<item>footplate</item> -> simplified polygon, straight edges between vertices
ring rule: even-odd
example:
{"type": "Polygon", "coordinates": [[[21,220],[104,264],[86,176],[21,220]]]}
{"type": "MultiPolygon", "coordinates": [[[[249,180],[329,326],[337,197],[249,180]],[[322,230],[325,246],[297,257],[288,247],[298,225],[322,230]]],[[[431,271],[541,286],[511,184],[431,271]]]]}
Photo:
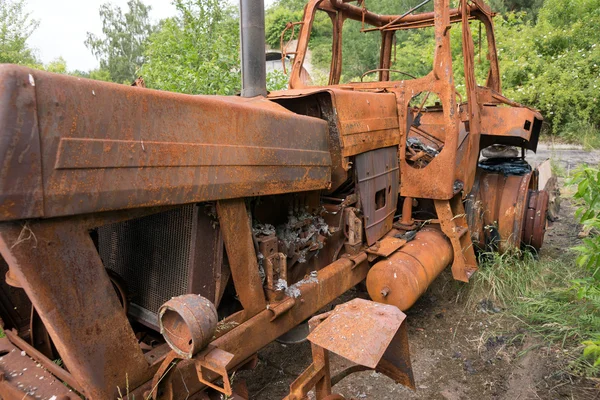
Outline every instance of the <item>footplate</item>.
{"type": "Polygon", "coordinates": [[[309,322],[311,332],[307,338],[312,343],[313,362],[309,367],[290,387],[290,393],[285,399],[290,400],[302,399],[314,387],[317,400],[323,399],[332,394],[331,387],[340,380],[354,372],[373,369],[412,389],[415,388],[408,346],[408,339],[405,321],[406,315],[396,307],[357,298],[336,307],[333,311],[313,317],[309,322]],[[341,372],[332,378],[329,368],[329,352],[333,352],[356,364],[341,372]]]}

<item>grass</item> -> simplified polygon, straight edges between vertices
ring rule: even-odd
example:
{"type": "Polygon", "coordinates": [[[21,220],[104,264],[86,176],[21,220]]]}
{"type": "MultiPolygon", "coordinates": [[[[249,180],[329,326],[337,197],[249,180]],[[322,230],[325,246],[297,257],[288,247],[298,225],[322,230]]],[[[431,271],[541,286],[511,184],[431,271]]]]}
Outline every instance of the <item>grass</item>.
{"type": "MultiPolygon", "coordinates": [[[[569,349],[582,348],[581,342],[588,339],[600,339],[600,293],[581,293],[590,286],[582,284],[589,273],[574,265],[575,254],[568,251],[555,259],[539,258],[529,252],[510,254],[483,254],[479,271],[474,276],[474,284],[469,293],[469,300],[471,304],[483,298],[491,299],[505,309],[505,313],[519,320],[526,328],[544,341],[569,349]]],[[[570,372],[577,375],[600,376],[600,369],[581,356],[570,359],[570,372]]],[[[581,351],[574,352],[579,355],[581,351]]]]}
{"type": "Polygon", "coordinates": [[[553,136],[553,140],[564,143],[581,145],[585,150],[600,149],[600,131],[594,125],[584,121],[576,121],[568,124],[564,126],[560,134],[556,136],[553,136]]]}
{"type": "Polygon", "coordinates": [[[5,336],[5,334],[2,328],[0,326],[0,338],[4,338],[5,336]]]}

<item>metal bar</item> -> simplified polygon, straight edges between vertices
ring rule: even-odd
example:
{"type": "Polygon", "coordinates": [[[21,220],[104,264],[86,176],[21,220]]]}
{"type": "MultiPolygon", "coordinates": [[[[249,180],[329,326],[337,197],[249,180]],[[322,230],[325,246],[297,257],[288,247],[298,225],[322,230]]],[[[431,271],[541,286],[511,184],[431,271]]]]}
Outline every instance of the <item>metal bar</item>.
{"type": "Polygon", "coordinates": [[[240,0],[240,34],[242,58],[241,64],[242,70],[242,97],[247,97],[266,96],[267,92],[266,88],[265,31],[264,0],[240,0]]]}
{"type": "Polygon", "coordinates": [[[248,318],[266,309],[266,302],[259,272],[259,268],[252,238],[252,230],[244,199],[231,199],[217,202],[217,211],[224,241],[236,291],[248,318]]]}
{"type": "Polygon", "coordinates": [[[11,330],[6,330],[5,333],[10,342],[23,351],[46,369],[53,375],[61,381],[62,381],[74,389],[83,394],[85,393],[79,384],[76,382],[71,374],[50,360],[11,330]]]}
{"type": "Polygon", "coordinates": [[[67,368],[85,392],[87,397],[103,399],[116,397],[118,387],[124,389],[128,383],[135,387],[147,379],[148,365],[106,272],[84,222],[71,219],[54,219],[0,224],[0,252],[9,265],[38,312],[67,368]]]}

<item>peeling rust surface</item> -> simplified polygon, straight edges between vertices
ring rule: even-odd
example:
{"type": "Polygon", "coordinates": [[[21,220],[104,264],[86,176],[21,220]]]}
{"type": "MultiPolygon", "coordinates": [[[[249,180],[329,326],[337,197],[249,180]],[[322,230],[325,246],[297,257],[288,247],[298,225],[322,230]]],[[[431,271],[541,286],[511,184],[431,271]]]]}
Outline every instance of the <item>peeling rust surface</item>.
{"type": "Polygon", "coordinates": [[[294,114],[266,99],[245,99],[233,97],[183,95],[58,75],[16,66],[1,66],[0,79],[4,85],[0,92],[0,110],[5,128],[0,136],[0,150],[3,156],[0,168],[0,195],[6,198],[0,204],[0,220],[38,217],[51,217],[129,208],[188,203],[192,202],[327,188],[329,184],[331,159],[328,151],[326,123],[318,119],[294,114]],[[35,80],[35,87],[29,84],[29,75],[35,80]]]}

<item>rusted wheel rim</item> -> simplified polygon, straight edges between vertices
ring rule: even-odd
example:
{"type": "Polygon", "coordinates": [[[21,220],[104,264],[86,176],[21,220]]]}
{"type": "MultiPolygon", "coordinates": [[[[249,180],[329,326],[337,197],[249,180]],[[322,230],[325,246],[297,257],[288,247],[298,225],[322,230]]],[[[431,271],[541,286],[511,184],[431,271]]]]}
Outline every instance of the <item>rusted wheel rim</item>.
{"type": "Polygon", "coordinates": [[[549,196],[547,192],[543,190],[539,191],[534,191],[530,190],[529,195],[528,208],[526,214],[526,220],[524,224],[522,241],[523,243],[532,247],[537,250],[539,250],[543,243],[546,227],[546,218],[549,200],[549,196]]]}

